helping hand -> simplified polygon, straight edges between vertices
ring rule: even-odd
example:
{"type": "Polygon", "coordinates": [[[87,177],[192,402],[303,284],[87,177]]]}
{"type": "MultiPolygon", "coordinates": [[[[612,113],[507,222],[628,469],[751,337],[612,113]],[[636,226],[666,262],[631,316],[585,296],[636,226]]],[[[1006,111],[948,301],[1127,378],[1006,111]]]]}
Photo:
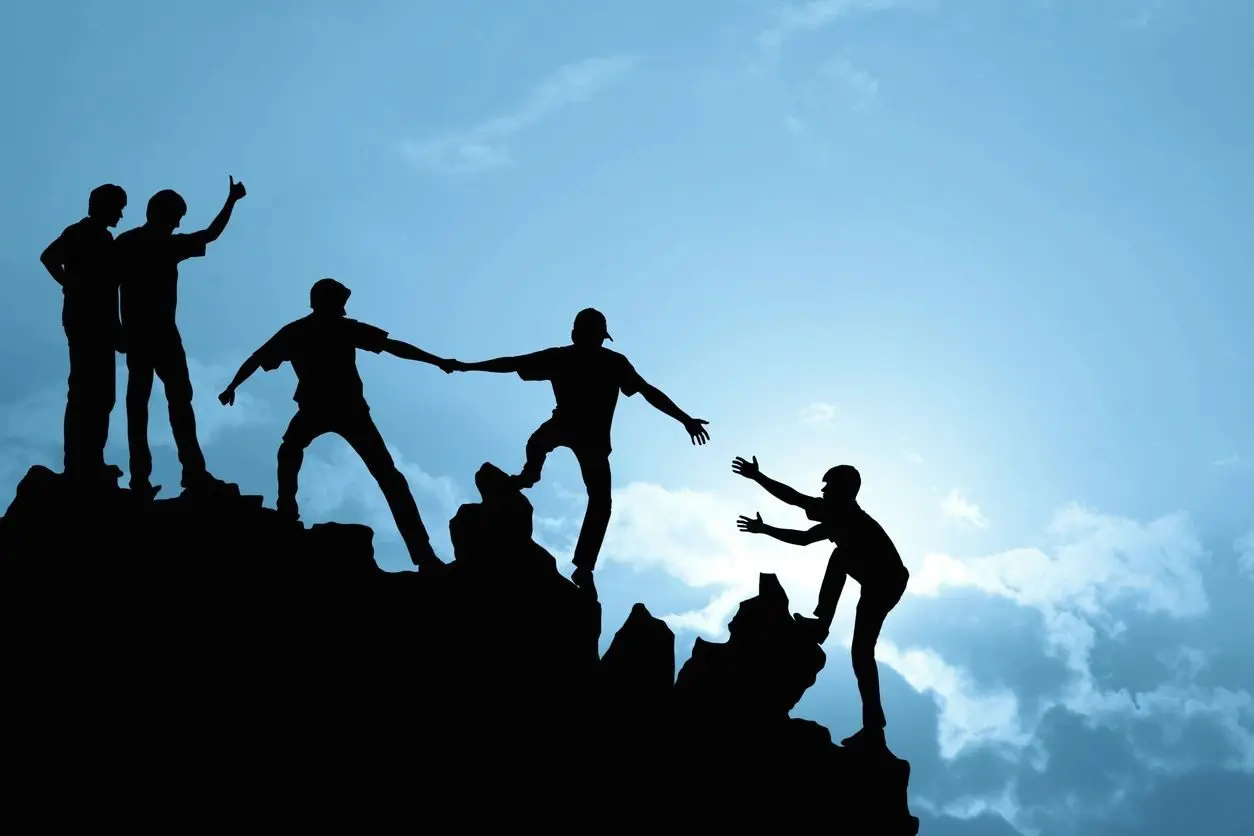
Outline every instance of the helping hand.
{"type": "Polygon", "coordinates": [[[740,531],[755,534],[764,532],[766,526],[762,519],[759,511],[753,518],[742,515],[737,519],[737,526],[740,531]]]}
{"type": "Polygon", "coordinates": [[[751,479],[756,479],[760,474],[760,469],[755,455],[751,461],[747,461],[742,457],[736,457],[733,461],[732,466],[733,472],[746,478],[751,479]]]}
{"type": "Polygon", "coordinates": [[[233,177],[229,175],[230,179],[230,184],[229,199],[236,201],[245,197],[247,193],[244,184],[241,182],[236,182],[233,177]]]}
{"type": "Polygon", "coordinates": [[[219,401],[225,406],[233,405],[235,398],[235,389],[229,387],[218,396],[219,401]]]}
{"type": "Polygon", "coordinates": [[[465,371],[466,364],[462,361],[450,358],[442,358],[436,365],[447,374],[457,371],[465,371]]]}
{"type": "Polygon", "coordinates": [[[710,422],[704,419],[686,418],[683,423],[686,430],[689,434],[693,444],[703,445],[709,438],[708,431],[703,427],[710,422]]]}

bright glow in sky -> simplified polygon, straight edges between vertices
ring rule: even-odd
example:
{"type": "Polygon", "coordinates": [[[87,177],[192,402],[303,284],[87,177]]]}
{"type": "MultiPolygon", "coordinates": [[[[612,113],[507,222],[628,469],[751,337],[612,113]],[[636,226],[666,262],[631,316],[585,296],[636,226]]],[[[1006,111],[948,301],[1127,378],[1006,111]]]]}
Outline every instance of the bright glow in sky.
{"type": "MultiPolygon", "coordinates": [[[[689,413],[709,419],[710,444],[693,448],[681,427],[635,397],[619,403],[614,440],[615,509],[599,575],[607,643],[637,599],[675,625],[682,655],[698,633],[716,638],[761,571],[777,572],[800,612],[813,606],[827,550],[794,548],[736,532],[735,516],[756,511],[775,525],[806,523],[730,471],[734,455],[757,455],[766,474],[815,492],[823,470],[844,460],[864,473],[863,504],[894,536],[914,577],[879,646],[891,746],[913,764],[911,803],[927,834],[1234,835],[1254,817],[1254,668],[1248,600],[1254,591],[1254,288],[1254,125],[1247,106],[1254,5],[1232,0],[730,0],[575,2],[418,4],[395,1],[66,2],[15,6],[0,36],[0,85],[6,109],[0,261],[0,499],[32,463],[58,466],[66,360],[57,289],[37,262],[45,243],[83,214],[91,187],[115,181],[131,196],[120,230],[138,224],[152,192],[175,187],[188,201],[187,228],[207,225],[226,197],[229,173],[249,187],[224,236],[182,270],[179,322],[192,363],[202,441],[213,471],[274,502],[274,452],[293,408],[291,369],[250,379],[230,410],[214,399],[241,361],[283,324],[306,313],[309,284],[327,274],[353,288],[350,313],[435,353],[477,360],[565,343],[575,311],[592,304],[607,313],[615,348],[689,413]]],[[[447,523],[485,459],[515,471],[527,437],[552,409],[548,387],[503,375],[454,375],[385,356],[360,359],[367,395],[446,557],[447,523]]],[[[343,442],[320,438],[306,458],[300,497],[305,518],[371,523],[381,565],[400,570],[408,563],[377,488],[343,442]]],[[[851,583],[829,643],[829,665],[797,710],[843,736],[857,727],[860,709],[845,652],[857,586],[851,583]]],[[[576,463],[559,450],[533,494],[541,538],[566,562],[583,507],[576,463]]],[[[178,484],[159,386],[151,410],[157,483],[178,484]]],[[[109,460],[127,463],[122,405],[115,409],[109,460]]]]}

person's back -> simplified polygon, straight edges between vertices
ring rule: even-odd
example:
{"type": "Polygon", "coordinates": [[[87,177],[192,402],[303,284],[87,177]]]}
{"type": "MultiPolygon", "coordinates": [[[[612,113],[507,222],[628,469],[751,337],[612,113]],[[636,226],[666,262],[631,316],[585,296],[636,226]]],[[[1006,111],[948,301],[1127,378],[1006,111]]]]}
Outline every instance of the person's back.
{"type": "Polygon", "coordinates": [[[63,323],[67,328],[107,331],[117,322],[117,277],[111,266],[111,259],[115,242],[112,232],[101,222],[89,216],[65,228],[61,235],[63,263],[66,281],[64,288],[63,323]]]}
{"type": "Polygon", "coordinates": [[[823,525],[827,539],[837,547],[836,554],[846,573],[864,587],[868,585],[877,586],[884,583],[896,585],[909,574],[895,544],[882,526],[854,500],[842,502],[822,499],[806,512],[808,518],[823,525]]]}
{"type": "Polygon", "coordinates": [[[171,234],[148,224],[120,233],[115,243],[116,264],[119,270],[122,322],[129,335],[158,338],[177,335],[176,313],[178,296],[178,263],[189,258],[205,255],[205,242],[196,234],[171,234]]]}
{"type": "Polygon", "coordinates": [[[612,423],[620,392],[631,396],[639,390],[639,378],[626,356],[600,345],[572,345],[543,350],[536,355],[536,368],[527,368],[518,372],[523,379],[545,379],[551,382],[556,404],[553,415],[568,435],[580,445],[609,448],[612,423]]]}
{"type": "Polygon", "coordinates": [[[388,333],[368,324],[343,316],[327,315],[314,312],[285,326],[265,350],[262,367],[270,370],[285,360],[291,363],[298,380],[294,400],[304,409],[340,411],[351,408],[366,408],[363,385],[356,363],[356,352],[359,348],[375,352],[382,351],[388,333]]]}

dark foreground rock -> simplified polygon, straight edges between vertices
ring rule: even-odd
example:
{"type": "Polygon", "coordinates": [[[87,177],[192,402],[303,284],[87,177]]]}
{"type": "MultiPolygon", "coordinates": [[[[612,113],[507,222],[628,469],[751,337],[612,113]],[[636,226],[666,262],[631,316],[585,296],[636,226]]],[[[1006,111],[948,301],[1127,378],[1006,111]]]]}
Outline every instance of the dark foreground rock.
{"type": "Polygon", "coordinates": [[[181,497],[141,506],[124,490],[77,492],[47,468],[31,468],[0,524],[0,651],[4,654],[3,755],[6,795],[64,821],[250,824],[382,820],[448,828],[537,825],[564,830],[624,826],[672,827],[683,822],[768,827],[804,823],[834,833],[898,835],[918,831],[905,799],[910,766],[892,755],[842,750],[821,725],[787,716],[826,663],[823,650],[797,633],[784,591],[772,575],[762,575],[760,593],[742,603],[723,645],[699,640],[688,662],[676,674],[674,635],[639,603],[600,658],[601,606],[557,572],[553,557],[531,539],[531,504],[486,464],[475,479],[484,500],[463,506],[449,524],[457,558],[443,573],[384,573],[374,563],[371,529],[354,524],[291,525],[251,496],[181,497]]]}

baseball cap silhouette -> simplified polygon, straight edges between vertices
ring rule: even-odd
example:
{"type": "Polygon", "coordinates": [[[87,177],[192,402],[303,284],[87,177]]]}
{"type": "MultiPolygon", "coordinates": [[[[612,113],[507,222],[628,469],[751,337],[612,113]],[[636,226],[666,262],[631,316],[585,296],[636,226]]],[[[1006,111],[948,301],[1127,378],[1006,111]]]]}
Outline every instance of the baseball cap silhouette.
{"type": "Polygon", "coordinates": [[[322,278],[314,283],[310,291],[310,306],[315,310],[336,310],[344,307],[352,292],[347,287],[332,278],[322,278]]]}
{"type": "Polygon", "coordinates": [[[605,316],[599,311],[593,308],[585,308],[576,315],[574,322],[574,330],[583,333],[587,333],[590,337],[607,339],[613,341],[607,329],[607,322],[605,316]]]}

